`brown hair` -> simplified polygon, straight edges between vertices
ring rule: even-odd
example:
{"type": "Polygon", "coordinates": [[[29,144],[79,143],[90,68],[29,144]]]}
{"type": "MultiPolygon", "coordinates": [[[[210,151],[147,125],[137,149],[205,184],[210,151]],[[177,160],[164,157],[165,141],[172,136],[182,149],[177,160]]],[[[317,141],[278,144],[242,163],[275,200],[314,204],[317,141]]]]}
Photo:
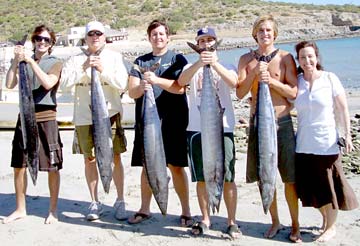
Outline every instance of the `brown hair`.
{"type": "Polygon", "coordinates": [[[257,33],[259,30],[260,26],[263,22],[268,21],[272,22],[272,25],[274,33],[274,40],[277,38],[278,34],[278,24],[277,22],[272,15],[263,15],[258,18],[253,25],[252,35],[256,42],[257,42],[257,33]]]}
{"type": "MultiPolygon", "coordinates": [[[[317,62],[316,68],[319,70],[323,70],[323,67],[320,62],[320,55],[318,47],[315,42],[311,41],[302,41],[295,45],[296,54],[296,59],[299,60],[299,54],[300,50],[307,47],[311,47],[314,49],[315,53],[316,56],[318,61],[317,62]]],[[[298,73],[303,73],[303,70],[299,65],[298,69],[298,73]]]]}
{"type": "MultiPolygon", "coordinates": [[[[49,34],[51,39],[50,42],[50,49],[49,47],[48,52],[50,55],[52,51],[52,47],[55,45],[56,41],[56,35],[54,31],[47,26],[43,24],[36,27],[32,33],[31,37],[31,41],[34,45],[35,43],[35,36],[36,36],[43,32],[43,31],[47,31],[49,34]]],[[[33,50],[35,53],[35,48],[33,50]]]]}
{"type": "Polygon", "coordinates": [[[153,20],[149,25],[147,29],[148,38],[149,36],[150,38],[151,31],[156,28],[160,26],[164,26],[165,27],[166,35],[168,36],[170,35],[170,31],[169,27],[166,22],[158,20],[153,20]]]}

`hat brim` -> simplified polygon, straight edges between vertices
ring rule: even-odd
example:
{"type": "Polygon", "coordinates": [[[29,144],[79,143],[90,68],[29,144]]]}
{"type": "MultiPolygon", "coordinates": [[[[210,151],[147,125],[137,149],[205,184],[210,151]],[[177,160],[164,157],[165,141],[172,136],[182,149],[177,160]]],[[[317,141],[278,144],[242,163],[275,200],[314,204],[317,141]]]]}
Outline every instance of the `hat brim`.
{"type": "Polygon", "coordinates": [[[215,39],[216,41],[217,37],[216,36],[208,34],[204,34],[197,36],[195,39],[197,42],[200,38],[205,37],[211,37],[215,39]]]}

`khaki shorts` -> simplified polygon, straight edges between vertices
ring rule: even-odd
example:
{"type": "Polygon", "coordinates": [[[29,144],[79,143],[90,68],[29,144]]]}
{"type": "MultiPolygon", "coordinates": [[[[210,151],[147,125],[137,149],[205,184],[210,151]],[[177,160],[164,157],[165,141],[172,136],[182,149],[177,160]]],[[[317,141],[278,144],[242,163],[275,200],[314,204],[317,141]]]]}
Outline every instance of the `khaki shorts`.
{"type": "MultiPolygon", "coordinates": [[[[85,158],[95,158],[94,147],[93,134],[92,125],[85,125],[83,126],[75,126],[74,138],[73,145],[73,154],[83,154],[85,158]]],[[[124,130],[121,125],[121,118],[120,114],[116,114],[110,118],[112,128],[112,132],[113,150],[114,154],[118,154],[122,153],[126,151],[126,146],[127,144],[125,135],[124,130]]]]}
{"type": "MultiPolygon", "coordinates": [[[[201,136],[200,132],[187,131],[188,146],[188,150],[190,162],[189,166],[191,171],[192,182],[204,181],[203,167],[202,154],[201,140],[201,136]]],[[[224,168],[225,166],[224,181],[227,182],[234,182],[235,176],[235,151],[234,138],[233,133],[224,133],[224,141],[225,159],[224,168]]]]}

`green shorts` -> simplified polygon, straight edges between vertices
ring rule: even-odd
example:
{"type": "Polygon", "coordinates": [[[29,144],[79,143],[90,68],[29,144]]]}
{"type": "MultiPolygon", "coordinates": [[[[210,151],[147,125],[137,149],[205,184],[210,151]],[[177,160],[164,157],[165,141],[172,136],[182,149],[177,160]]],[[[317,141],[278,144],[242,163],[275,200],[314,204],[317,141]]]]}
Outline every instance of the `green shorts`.
{"type": "MultiPolygon", "coordinates": [[[[85,158],[95,158],[94,147],[93,134],[92,125],[85,125],[83,126],[75,126],[74,138],[73,145],[73,154],[83,154],[85,158]]],[[[116,114],[110,118],[112,128],[112,132],[113,150],[114,154],[118,154],[122,153],[126,151],[126,146],[127,144],[125,135],[124,130],[121,125],[121,118],[120,114],[116,114]]]]}
{"type": "MultiPolygon", "coordinates": [[[[287,115],[277,119],[278,128],[277,133],[278,155],[278,167],[283,183],[295,183],[295,138],[291,116],[287,115]]],[[[246,182],[249,183],[255,182],[259,180],[258,173],[257,163],[256,144],[256,132],[254,124],[254,115],[250,121],[249,137],[248,142],[247,160],[246,177],[246,182]]]]}
{"type": "MultiPolygon", "coordinates": [[[[203,168],[202,154],[201,143],[201,136],[200,132],[187,131],[187,135],[188,145],[188,150],[190,162],[190,168],[191,172],[192,182],[204,181],[203,168]]],[[[233,133],[224,133],[225,162],[225,172],[224,176],[225,182],[234,182],[235,176],[235,152],[234,137],[233,133]]]]}

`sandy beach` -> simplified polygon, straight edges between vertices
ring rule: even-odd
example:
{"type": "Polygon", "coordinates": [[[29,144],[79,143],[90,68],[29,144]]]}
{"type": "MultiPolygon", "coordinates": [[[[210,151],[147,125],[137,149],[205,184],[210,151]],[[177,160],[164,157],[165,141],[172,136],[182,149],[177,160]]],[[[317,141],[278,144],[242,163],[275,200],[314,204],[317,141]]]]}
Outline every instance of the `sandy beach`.
{"type": "MultiPolygon", "coordinates": [[[[110,193],[106,195],[101,188],[99,194],[105,206],[105,212],[101,220],[90,222],[85,219],[86,213],[90,198],[86,184],[84,174],[82,156],[71,154],[71,146],[73,134],[73,130],[61,131],[61,135],[64,146],[64,167],[61,171],[61,178],[60,197],[58,205],[59,222],[49,225],[44,225],[44,221],[48,208],[47,174],[43,172],[39,174],[37,186],[28,183],[27,209],[28,217],[6,224],[0,224],[0,231],[1,245],[138,245],[233,245],[286,245],[291,244],[288,240],[291,222],[284,195],[283,186],[279,176],[277,181],[278,195],[278,203],[280,218],[284,227],[275,238],[271,240],[263,238],[263,234],[270,225],[270,216],[263,213],[257,184],[245,184],[245,154],[237,154],[236,171],[236,184],[238,188],[237,222],[243,234],[240,239],[232,241],[226,233],[226,209],[222,201],[219,214],[213,215],[211,229],[204,236],[198,237],[192,236],[189,228],[183,228],[179,226],[179,219],[180,205],[171,181],[167,217],[162,216],[154,200],[151,205],[152,218],[144,223],[136,225],[130,225],[126,222],[117,221],[113,216],[112,206],[116,197],[113,183],[110,193]]],[[[0,219],[11,213],[15,207],[15,199],[13,183],[13,171],[9,166],[11,155],[11,143],[14,131],[0,131],[1,154],[4,158],[0,167],[0,219]]],[[[134,133],[133,129],[126,129],[126,135],[128,142],[128,151],[122,156],[125,169],[125,198],[129,214],[136,212],[140,205],[140,168],[131,168],[130,163],[134,133]]],[[[360,240],[360,209],[347,212],[339,212],[336,237],[325,245],[357,245],[360,240]]],[[[300,219],[302,236],[304,245],[314,245],[313,238],[315,230],[321,225],[321,216],[315,209],[300,207],[300,219]]],[[[200,212],[197,201],[194,183],[190,183],[190,203],[192,214],[196,219],[200,219],[200,212]]],[[[348,179],[358,197],[360,197],[360,176],[350,175],[348,179]]],[[[189,169],[186,170],[190,179],[189,169]]]]}

